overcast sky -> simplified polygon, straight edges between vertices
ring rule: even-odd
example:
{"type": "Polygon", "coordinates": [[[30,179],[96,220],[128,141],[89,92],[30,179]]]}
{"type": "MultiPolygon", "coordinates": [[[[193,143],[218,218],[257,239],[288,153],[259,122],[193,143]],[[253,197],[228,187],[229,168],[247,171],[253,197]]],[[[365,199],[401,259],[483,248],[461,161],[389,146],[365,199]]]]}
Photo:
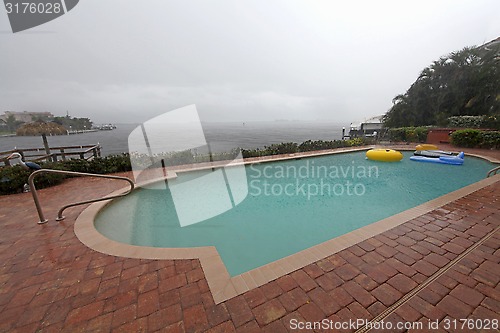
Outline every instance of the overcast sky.
{"type": "Polygon", "coordinates": [[[0,111],[49,111],[57,115],[89,117],[97,123],[142,122],[152,117],[188,104],[196,104],[202,119],[208,121],[242,121],[286,119],[349,122],[385,113],[391,106],[392,97],[406,91],[422,69],[441,56],[466,46],[479,45],[500,36],[500,0],[442,1],[318,1],[226,0],[222,1],[150,0],[82,0],[75,8],[62,17],[41,26],[15,34],[11,33],[6,11],[0,7],[0,111]]]}

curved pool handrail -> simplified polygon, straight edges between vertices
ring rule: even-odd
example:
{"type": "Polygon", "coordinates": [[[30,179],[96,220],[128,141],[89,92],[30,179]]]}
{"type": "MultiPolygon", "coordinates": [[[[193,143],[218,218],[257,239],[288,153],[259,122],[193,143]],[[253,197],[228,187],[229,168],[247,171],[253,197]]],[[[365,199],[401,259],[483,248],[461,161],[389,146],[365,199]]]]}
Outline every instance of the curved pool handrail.
{"type": "Polygon", "coordinates": [[[112,199],[122,197],[127,195],[132,192],[135,186],[134,182],[130,179],[126,177],[106,175],[87,173],[69,171],[49,169],[41,169],[33,172],[28,178],[28,182],[35,204],[40,220],[37,224],[43,224],[49,222],[44,216],[42,208],[39,201],[38,194],[36,188],[34,184],[34,179],[38,174],[45,173],[52,173],[76,176],[88,176],[102,178],[114,179],[127,181],[130,185],[130,189],[125,192],[120,194],[97,199],[88,200],[71,203],[62,207],[58,212],[57,216],[56,221],[60,221],[64,219],[64,217],[62,214],[65,209],[76,206],[91,203],[112,199]]]}
{"type": "Polygon", "coordinates": [[[495,168],[494,168],[489,171],[488,172],[486,178],[487,178],[493,175],[497,175],[495,174],[500,170],[500,166],[499,166],[495,168]]]}

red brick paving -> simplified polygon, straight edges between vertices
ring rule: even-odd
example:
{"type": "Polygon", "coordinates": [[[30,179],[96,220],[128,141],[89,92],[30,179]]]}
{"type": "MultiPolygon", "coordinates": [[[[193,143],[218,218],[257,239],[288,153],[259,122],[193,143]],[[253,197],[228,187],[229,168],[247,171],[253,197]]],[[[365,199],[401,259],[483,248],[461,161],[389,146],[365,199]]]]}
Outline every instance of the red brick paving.
{"type": "MultiPolygon", "coordinates": [[[[62,200],[75,200],[104,195],[115,189],[114,182],[89,179],[72,179],[59,186],[40,191],[40,196],[51,222],[45,225],[36,225],[37,216],[29,193],[0,197],[0,261],[0,332],[72,332],[105,331],[128,332],[289,332],[291,319],[317,321],[327,318],[335,321],[362,318],[371,319],[381,313],[500,224],[500,181],[479,191],[345,250],[218,305],[214,303],[198,260],[143,260],[115,257],[95,252],[79,242],[73,231],[73,223],[82,208],[69,209],[65,222],[57,223],[52,220],[62,200]]],[[[481,319],[500,319],[500,233],[496,233],[492,238],[480,246],[390,315],[385,321],[421,321],[470,318],[481,319]]]]}

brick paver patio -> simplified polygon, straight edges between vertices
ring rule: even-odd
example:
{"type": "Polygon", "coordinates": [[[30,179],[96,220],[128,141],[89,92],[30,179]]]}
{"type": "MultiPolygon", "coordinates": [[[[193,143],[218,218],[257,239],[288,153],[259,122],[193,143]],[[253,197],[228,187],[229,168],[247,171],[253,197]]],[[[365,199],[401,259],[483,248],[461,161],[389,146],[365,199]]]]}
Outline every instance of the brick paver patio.
{"type": "MultiPolygon", "coordinates": [[[[50,223],[37,226],[38,217],[29,193],[0,197],[0,332],[156,332],[283,332],[294,331],[291,323],[330,319],[334,322],[362,319],[371,320],[375,318],[387,322],[422,322],[426,328],[417,332],[437,331],[428,328],[428,320],[441,321],[440,332],[461,330],[452,328],[445,330],[442,325],[455,319],[500,319],[500,181],[494,184],[379,235],[220,304],[215,304],[198,260],[143,260],[115,257],[95,252],[78,241],[73,230],[73,223],[83,207],[67,210],[66,219],[61,224],[54,221],[57,209],[64,203],[108,194],[124,184],[88,178],[71,179],[56,187],[40,190],[40,196],[50,223]]],[[[492,332],[499,331],[467,328],[463,332],[492,332]]],[[[386,332],[406,331],[393,329],[386,332]]],[[[354,329],[339,330],[349,332],[354,329]]]]}

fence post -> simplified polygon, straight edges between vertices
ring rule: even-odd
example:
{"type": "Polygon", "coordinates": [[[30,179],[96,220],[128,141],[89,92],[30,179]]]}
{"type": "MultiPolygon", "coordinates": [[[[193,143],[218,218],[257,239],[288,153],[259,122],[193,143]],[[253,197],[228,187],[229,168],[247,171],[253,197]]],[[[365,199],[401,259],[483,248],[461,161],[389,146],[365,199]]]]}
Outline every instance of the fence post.
{"type": "Polygon", "coordinates": [[[55,162],[54,159],[54,158],[51,154],[50,148],[48,142],[47,137],[45,133],[42,133],[42,137],[43,143],[45,150],[47,158],[47,162],[51,162],[51,161],[55,162]]]}
{"type": "Polygon", "coordinates": [[[66,161],[65,153],[64,148],[61,148],[60,150],[62,161],[66,161]]]}

